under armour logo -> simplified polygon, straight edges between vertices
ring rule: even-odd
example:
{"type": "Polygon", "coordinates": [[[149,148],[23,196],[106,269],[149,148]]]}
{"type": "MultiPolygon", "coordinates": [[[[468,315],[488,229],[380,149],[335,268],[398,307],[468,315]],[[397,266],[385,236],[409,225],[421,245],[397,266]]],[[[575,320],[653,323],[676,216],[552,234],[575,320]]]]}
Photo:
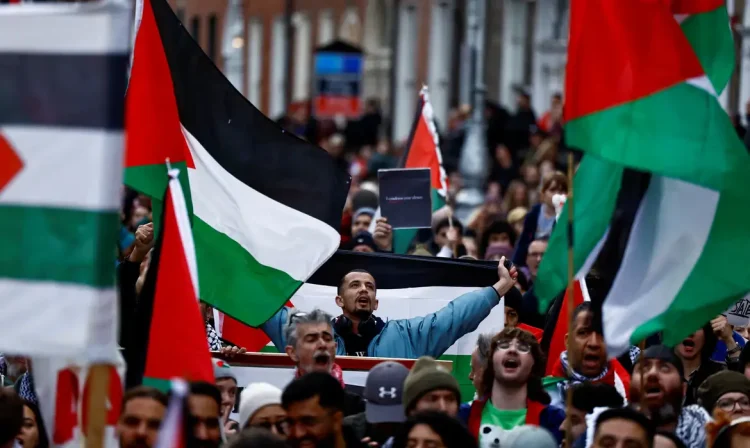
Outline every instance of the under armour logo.
{"type": "Polygon", "coordinates": [[[379,397],[381,398],[385,398],[387,394],[391,399],[395,399],[396,398],[397,388],[395,387],[391,387],[389,392],[385,387],[380,387],[379,390],[379,397]]]}

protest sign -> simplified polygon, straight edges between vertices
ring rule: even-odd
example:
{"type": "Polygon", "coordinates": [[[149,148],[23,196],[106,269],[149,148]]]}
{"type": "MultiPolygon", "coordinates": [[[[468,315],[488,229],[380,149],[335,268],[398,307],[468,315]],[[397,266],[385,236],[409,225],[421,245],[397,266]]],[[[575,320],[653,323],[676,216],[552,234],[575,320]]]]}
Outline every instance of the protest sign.
{"type": "Polygon", "coordinates": [[[431,173],[429,168],[412,168],[410,169],[387,169],[378,171],[379,185],[379,198],[381,215],[388,218],[388,222],[394,229],[431,228],[432,207],[431,202],[431,173]]]}
{"type": "Polygon", "coordinates": [[[730,307],[727,312],[727,319],[729,324],[734,326],[745,327],[750,325],[750,293],[730,307]]]}

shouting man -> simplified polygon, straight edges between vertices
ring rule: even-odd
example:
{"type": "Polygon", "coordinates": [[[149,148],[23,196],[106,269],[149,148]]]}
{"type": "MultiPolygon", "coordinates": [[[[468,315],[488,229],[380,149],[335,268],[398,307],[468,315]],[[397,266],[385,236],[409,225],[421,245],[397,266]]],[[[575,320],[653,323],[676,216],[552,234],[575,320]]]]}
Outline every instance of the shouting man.
{"type": "MultiPolygon", "coordinates": [[[[467,293],[455,299],[439,311],[420,318],[391,320],[386,322],[374,315],[378,308],[376,279],[368,272],[360,269],[351,271],[342,278],[335,298],[336,304],[342,309],[342,314],[334,319],[333,326],[335,331],[336,353],[340,355],[417,359],[421,356],[439,357],[462,336],[476,329],[481,321],[486,318],[504,295],[514,286],[517,275],[515,268],[509,272],[503,265],[504,259],[498,265],[498,282],[490,287],[467,293]]],[[[261,327],[279,350],[284,350],[288,343],[284,329],[290,314],[289,308],[283,308],[261,327]]]]}

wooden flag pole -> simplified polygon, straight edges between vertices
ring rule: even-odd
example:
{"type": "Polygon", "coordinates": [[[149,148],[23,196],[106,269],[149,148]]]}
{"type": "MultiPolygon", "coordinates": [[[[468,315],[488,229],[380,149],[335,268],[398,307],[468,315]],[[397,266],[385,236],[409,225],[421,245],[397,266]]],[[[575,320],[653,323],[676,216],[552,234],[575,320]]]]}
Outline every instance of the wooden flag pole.
{"type": "MultiPolygon", "coordinates": [[[[573,182],[574,170],[574,163],[573,152],[568,152],[568,194],[566,199],[567,211],[568,215],[567,224],[568,258],[567,285],[566,295],[567,297],[567,319],[568,323],[567,346],[569,349],[572,345],[573,337],[573,326],[571,321],[574,311],[574,265],[573,234],[574,198],[573,182]]],[[[568,385],[566,395],[566,415],[570,416],[572,407],[572,388],[570,385],[570,380],[573,376],[572,365],[569,361],[567,374],[568,378],[568,385]]],[[[571,448],[574,442],[572,434],[572,423],[569,417],[566,421],[565,433],[566,443],[566,447],[571,448]]]]}
{"type": "Polygon", "coordinates": [[[109,381],[110,365],[106,364],[93,364],[90,368],[88,373],[89,379],[89,398],[88,403],[83,403],[84,406],[88,406],[87,436],[85,438],[85,448],[104,448],[104,442],[106,422],[108,412],[106,404],[109,386],[109,381]]]}

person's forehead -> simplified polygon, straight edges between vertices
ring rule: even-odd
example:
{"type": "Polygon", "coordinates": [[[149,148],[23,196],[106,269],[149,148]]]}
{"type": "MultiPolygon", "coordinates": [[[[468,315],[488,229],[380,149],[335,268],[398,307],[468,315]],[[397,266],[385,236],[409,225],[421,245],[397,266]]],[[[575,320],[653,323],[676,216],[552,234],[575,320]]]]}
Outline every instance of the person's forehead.
{"type": "Polygon", "coordinates": [[[299,415],[318,415],[324,413],[325,409],[320,405],[319,401],[319,397],[317,395],[311,398],[293,403],[291,403],[286,411],[289,416],[292,417],[299,415]]]}
{"type": "Polygon", "coordinates": [[[214,398],[204,395],[191,394],[188,401],[191,413],[197,416],[209,416],[218,415],[219,411],[219,407],[214,398]]]}
{"type": "Polygon", "coordinates": [[[138,415],[149,414],[164,412],[165,408],[161,402],[149,397],[137,397],[131,399],[126,403],[122,413],[125,415],[140,416],[138,415]]]}
{"type": "Polygon", "coordinates": [[[355,218],[355,222],[357,221],[364,220],[371,221],[373,217],[367,214],[361,214],[355,218]]]}
{"type": "Polygon", "coordinates": [[[298,334],[301,336],[312,334],[328,333],[332,333],[332,329],[330,323],[321,322],[319,323],[310,323],[302,324],[298,325],[298,334]]]}
{"type": "Polygon", "coordinates": [[[235,379],[230,377],[225,377],[227,378],[221,378],[216,380],[216,383],[217,387],[236,387],[237,383],[235,379]]]}
{"type": "Polygon", "coordinates": [[[735,392],[728,392],[724,394],[719,397],[719,400],[726,399],[737,399],[745,397],[747,397],[747,395],[741,392],[735,392]]]}
{"type": "Polygon", "coordinates": [[[627,438],[641,437],[645,433],[644,429],[637,423],[631,420],[623,418],[612,418],[602,423],[599,428],[599,432],[602,434],[619,434],[623,436],[631,436],[627,438]]]}
{"type": "Polygon", "coordinates": [[[581,327],[591,327],[593,319],[593,313],[589,310],[585,310],[578,313],[574,321],[574,325],[576,328],[581,327]]]}
{"type": "Polygon", "coordinates": [[[545,241],[536,240],[531,243],[529,247],[530,251],[533,249],[540,250],[546,249],[548,243],[549,242],[545,241]]]}
{"type": "Polygon", "coordinates": [[[369,273],[361,272],[352,272],[346,275],[346,283],[352,283],[356,281],[359,282],[369,282],[374,283],[374,278],[369,273]]]}

